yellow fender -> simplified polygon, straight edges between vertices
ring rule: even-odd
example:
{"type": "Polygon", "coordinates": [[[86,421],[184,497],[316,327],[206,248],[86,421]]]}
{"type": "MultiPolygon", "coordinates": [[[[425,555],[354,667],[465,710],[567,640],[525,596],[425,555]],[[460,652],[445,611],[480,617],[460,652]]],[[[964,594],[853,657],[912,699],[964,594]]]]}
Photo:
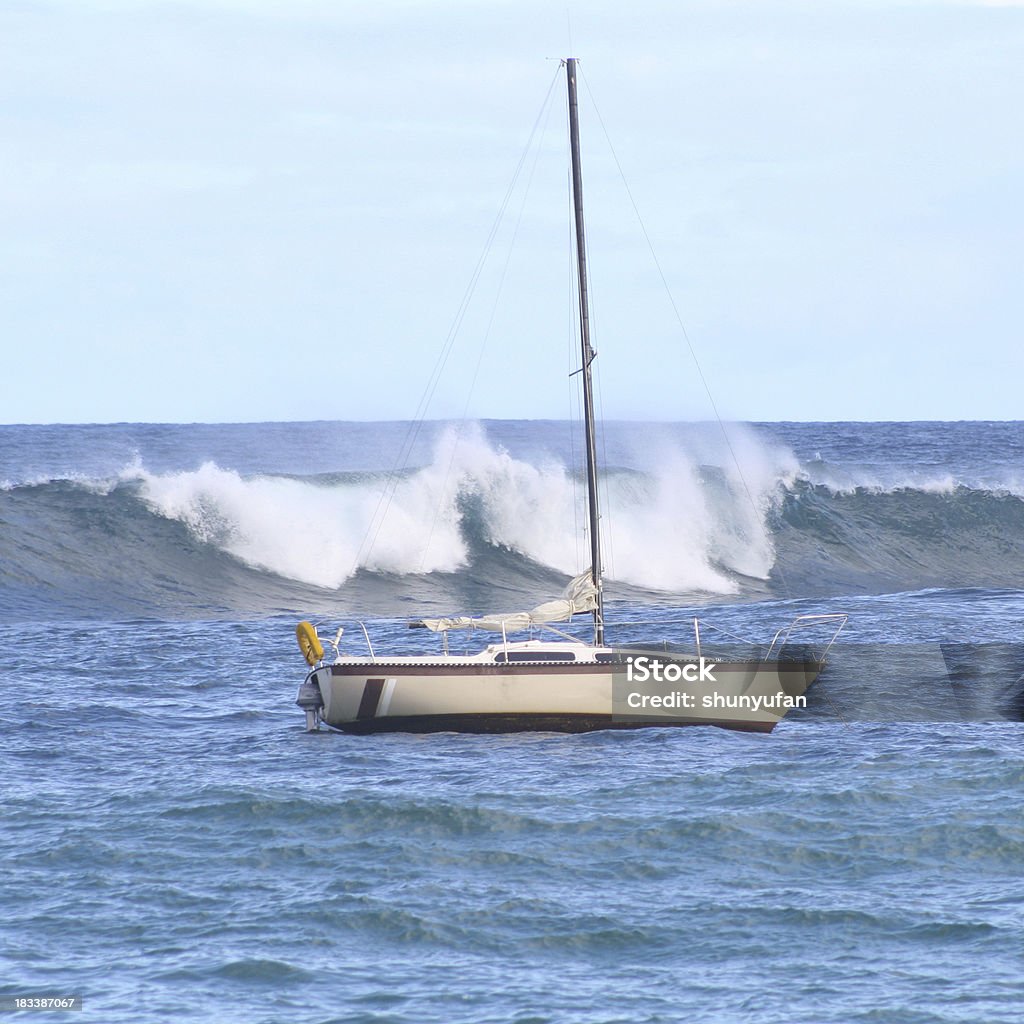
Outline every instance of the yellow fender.
{"type": "Polygon", "coordinates": [[[313,666],[324,657],[324,651],[315,626],[307,621],[301,621],[296,628],[296,635],[299,647],[308,665],[313,666]]]}

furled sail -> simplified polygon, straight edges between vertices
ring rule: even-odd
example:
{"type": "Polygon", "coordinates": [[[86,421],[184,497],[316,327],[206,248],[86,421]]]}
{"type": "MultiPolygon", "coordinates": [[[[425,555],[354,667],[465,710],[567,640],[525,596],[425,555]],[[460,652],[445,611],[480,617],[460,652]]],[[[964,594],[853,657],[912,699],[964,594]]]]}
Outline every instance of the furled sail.
{"type": "Polygon", "coordinates": [[[479,617],[460,617],[420,620],[409,625],[424,627],[436,632],[458,629],[474,629],[513,632],[544,624],[569,620],[574,614],[593,611],[597,606],[597,591],[589,569],[572,580],[564,591],[561,598],[544,603],[529,611],[491,614],[479,617]]]}

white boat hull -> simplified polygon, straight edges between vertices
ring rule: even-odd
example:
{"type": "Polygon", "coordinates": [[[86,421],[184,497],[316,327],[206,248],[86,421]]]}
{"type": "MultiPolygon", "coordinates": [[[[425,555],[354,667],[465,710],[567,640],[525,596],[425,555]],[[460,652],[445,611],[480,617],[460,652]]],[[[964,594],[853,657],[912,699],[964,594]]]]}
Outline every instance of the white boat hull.
{"type": "MultiPolygon", "coordinates": [[[[738,730],[768,732],[794,707],[804,706],[806,692],[821,668],[815,661],[716,663],[713,681],[679,681],[654,687],[632,680],[624,658],[612,665],[593,662],[498,664],[454,656],[432,660],[397,659],[390,661],[345,660],[313,670],[306,681],[315,684],[323,701],[318,717],[331,728],[353,733],[455,731],[485,733],[529,731],[581,732],[599,729],[689,725],[712,725],[738,730]]],[[[658,656],[664,664],[695,667],[697,658],[658,656]]]]}

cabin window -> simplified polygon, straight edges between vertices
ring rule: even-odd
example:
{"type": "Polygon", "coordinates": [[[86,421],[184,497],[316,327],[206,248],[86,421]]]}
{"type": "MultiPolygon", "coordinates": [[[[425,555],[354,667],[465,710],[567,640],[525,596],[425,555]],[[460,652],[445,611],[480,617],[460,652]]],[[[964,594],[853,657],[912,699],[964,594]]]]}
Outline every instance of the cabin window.
{"type": "Polygon", "coordinates": [[[571,652],[559,651],[531,651],[527,652],[500,652],[495,659],[496,663],[550,662],[556,661],[565,662],[572,662],[576,660],[575,654],[571,652]]]}

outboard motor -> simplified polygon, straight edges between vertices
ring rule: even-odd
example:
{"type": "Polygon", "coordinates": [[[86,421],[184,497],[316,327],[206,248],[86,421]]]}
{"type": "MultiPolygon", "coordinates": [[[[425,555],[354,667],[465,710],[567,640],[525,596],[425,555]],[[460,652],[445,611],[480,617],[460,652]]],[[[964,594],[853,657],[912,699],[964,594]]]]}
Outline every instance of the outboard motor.
{"type": "Polygon", "coordinates": [[[324,705],[322,695],[314,671],[309,674],[299,689],[295,703],[306,712],[306,731],[318,731],[320,720],[320,711],[324,705]]]}

